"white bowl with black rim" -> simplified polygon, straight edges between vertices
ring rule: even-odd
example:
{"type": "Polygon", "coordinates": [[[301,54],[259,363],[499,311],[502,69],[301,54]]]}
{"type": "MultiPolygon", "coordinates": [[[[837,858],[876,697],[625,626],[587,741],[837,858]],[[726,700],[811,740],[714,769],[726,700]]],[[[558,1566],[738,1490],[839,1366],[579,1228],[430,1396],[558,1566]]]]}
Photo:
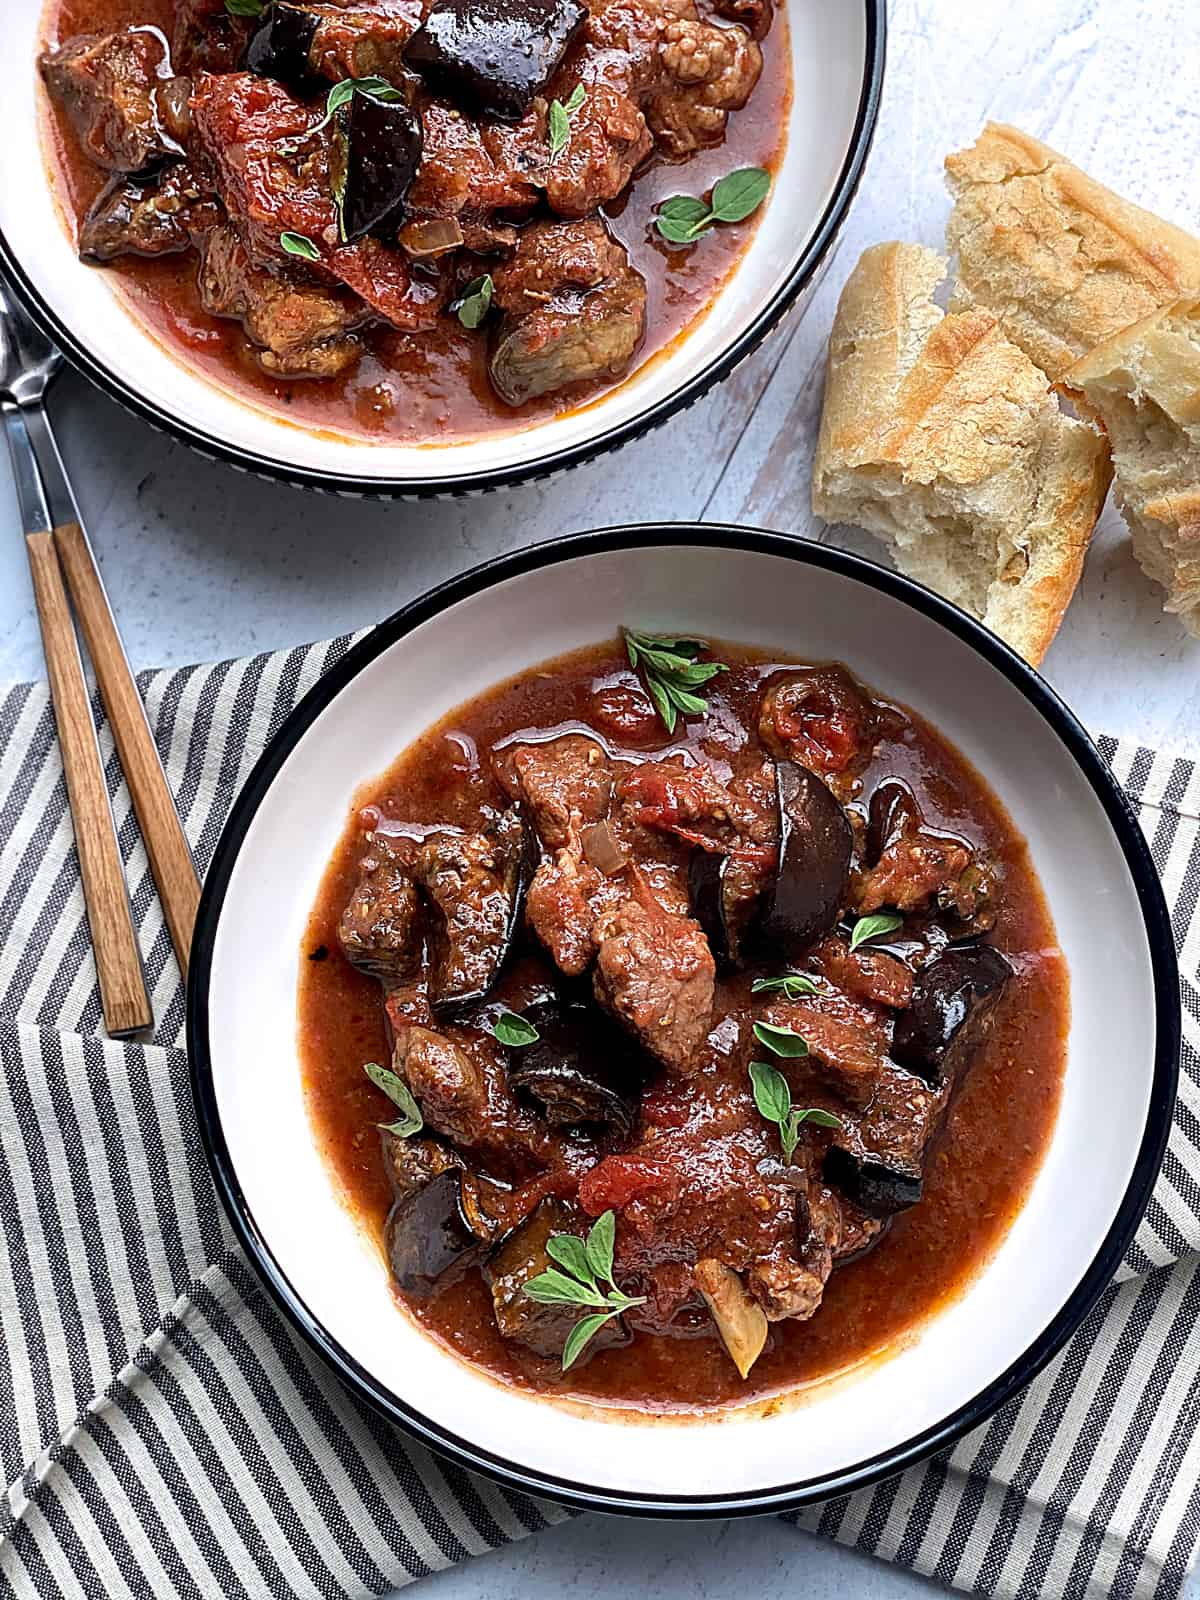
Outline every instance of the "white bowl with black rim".
{"type": "Polygon", "coordinates": [[[337,493],[424,495],[470,492],[552,473],[628,441],[693,402],[753,350],[791,304],[812,292],[830,255],[862,174],[878,115],[885,51],[885,0],[794,0],[788,8],[794,84],[785,152],[772,191],[747,252],[711,307],[687,335],[598,401],[547,419],[455,444],[418,446],[368,442],[297,426],[213,381],[156,339],[130,308],[112,274],[80,264],[45,178],[35,60],[40,47],[44,0],[8,0],[6,7],[5,138],[0,143],[0,262],[27,308],[75,365],[129,409],[208,455],[258,473],[337,493]]]}
{"type": "Polygon", "coordinates": [[[775,1511],[861,1487],[949,1445],[1026,1384],[1064,1344],[1110,1280],[1145,1208],[1160,1164],[1175,1101],[1180,1033],[1178,977],[1167,911],[1146,843],[1125,799],[1085,731],[1036,673],[979,625],[918,585],[836,551],[771,534],[714,526],[664,526],[590,533],[503,559],[456,579],[390,617],[325,675],[274,735],[230,815],[203,892],[188,991],[188,1040],[199,1120],[220,1191],[240,1239],[285,1313],[347,1383],[391,1419],[462,1463],[524,1488],[595,1509],[687,1516],[775,1511]],[[981,1271],[915,1335],[850,1377],[811,1390],[799,1406],[710,1414],[680,1422],[561,1405],[500,1384],[448,1353],[395,1306],[378,1249],[340,1202],[307,1120],[296,1037],[297,972],[306,920],[356,791],[442,715],[515,673],[611,634],[629,618],[814,659],[841,659],[865,682],[920,711],[981,772],[1027,840],[1069,968],[1072,1006],[1061,1108],[1045,1159],[1013,1226],[981,1271]]]}

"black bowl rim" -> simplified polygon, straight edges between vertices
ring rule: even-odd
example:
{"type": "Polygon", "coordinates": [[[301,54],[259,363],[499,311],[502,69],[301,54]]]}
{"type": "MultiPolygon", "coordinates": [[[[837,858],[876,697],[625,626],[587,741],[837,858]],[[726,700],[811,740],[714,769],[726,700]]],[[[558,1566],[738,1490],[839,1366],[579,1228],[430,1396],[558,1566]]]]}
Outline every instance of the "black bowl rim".
{"type": "Polygon", "coordinates": [[[1023,1389],[1057,1353],[1088,1315],[1110,1282],[1148,1204],[1170,1132],[1179,1074],[1182,1011],[1176,953],[1165,896],[1146,841],[1130,803],[1081,723],[1033,668],[977,622],[922,586],[859,558],[794,536],[727,525],[677,523],[619,527],[575,535],[486,562],[411,602],[386,619],[324,674],[273,734],[230,811],[203,889],[193,942],[187,998],[187,1047],[199,1126],[216,1184],[236,1234],[283,1312],[351,1390],[408,1433],[463,1465],[513,1487],[586,1510],[667,1518],[725,1517],[783,1511],[863,1489],[949,1447],[1023,1389]],[[1107,817],[1130,872],[1141,907],[1154,980],[1155,1042],[1153,1079],[1146,1124],[1129,1185],[1101,1247],[1064,1306],[1018,1360],[963,1406],[929,1429],[847,1469],[783,1486],[715,1496],[624,1493],[536,1472],[476,1446],[430,1420],[375,1379],[314,1318],[283,1274],[246,1203],[223,1135],[213,1082],[208,1027],[209,982],[216,935],[226,889],[248,827],[286,758],[315,719],[370,662],[412,630],[470,596],[533,570],[594,554],[678,545],[761,552],[834,572],[888,595],[933,620],[968,644],[1016,687],[1056,733],[1094,792],[1107,817]]]}
{"type": "Polygon", "coordinates": [[[177,438],[202,455],[262,477],[341,496],[416,499],[449,497],[482,492],[550,476],[624,445],[659,426],[700,399],[754,351],[826,261],[858,189],[877,127],[886,57],[887,23],[886,0],[865,0],[866,44],[862,86],[854,129],[843,166],[822,218],[787,278],[742,334],[695,376],[637,416],[573,447],[550,451],[529,462],[435,478],[412,477],[385,479],[292,466],[208,433],[141,396],[91,353],[84,340],[56,315],[22,265],[16,251],[0,229],[0,266],[25,309],[77,368],[110,397],[152,426],[177,438]]]}

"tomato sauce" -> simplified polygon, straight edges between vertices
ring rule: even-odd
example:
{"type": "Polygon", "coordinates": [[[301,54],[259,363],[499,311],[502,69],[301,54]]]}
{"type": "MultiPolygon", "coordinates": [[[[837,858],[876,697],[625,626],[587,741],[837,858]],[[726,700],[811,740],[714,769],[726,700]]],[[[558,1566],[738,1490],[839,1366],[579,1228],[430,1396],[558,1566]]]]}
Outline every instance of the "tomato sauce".
{"type": "MultiPolygon", "coordinates": [[[[774,1322],[766,1350],[743,1383],[710,1325],[661,1336],[640,1332],[632,1346],[604,1351],[568,1373],[499,1336],[487,1287],[476,1269],[424,1301],[399,1302],[403,1310],[459,1356],[510,1386],[644,1412],[683,1413],[771,1398],[854,1368],[895,1346],[965,1287],[1000,1243],[1031,1185],[1052,1134],[1060,1093],[1069,1011],[1067,971],[1026,846],[979,774],[920,717],[905,709],[898,732],[885,735],[861,781],[866,795],[883,776],[904,777],[918,795],[930,825],[952,831],[986,854],[998,874],[998,921],[990,938],[1015,968],[992,1030],[974,1059],[929,1165],[922,1202],[898,1216],[872,1251],[835,1269],[812,1320],[774,1322]]],[[[473,825],[481,803],[499,799],[487,760],[489,749],[516,734],[582,724],[600,727],[613,747],[612,717],[627,711],[640,755],[651,746],[699,750],[704,725],[693,721],[672,741],[632,715],[640,694],[618,646],[610,644],[557,660],[512,680],[458,709],[422,737],[358,797],[383,828],[408,822],[473,825]]],[[[364,1227],[379,1240],[390,1199],[373,1124],[391,1115],[390,1103],[364,1078],[363,1061],[388,1059],[379,986],[349,966],[338,948],[337,923],[356,879],[362,836],[357,808],[324,878],[300,954],[299,1035],[305,1090],[315,1136],[341,1197],[364,1227]]],[[[751,651],[721,644],[716,654],[732,668],[708,686],[708,727],[754,729],[764,677],[780,666],[751,651]]],[[[661,1126],[674,1126],[694,1080],[668,1080],[648,1086],[641,1115],[661,1126]]],[[[714,1019],[750,1013],[749,979],[737,974],[719,978],[714,1019]]]]}

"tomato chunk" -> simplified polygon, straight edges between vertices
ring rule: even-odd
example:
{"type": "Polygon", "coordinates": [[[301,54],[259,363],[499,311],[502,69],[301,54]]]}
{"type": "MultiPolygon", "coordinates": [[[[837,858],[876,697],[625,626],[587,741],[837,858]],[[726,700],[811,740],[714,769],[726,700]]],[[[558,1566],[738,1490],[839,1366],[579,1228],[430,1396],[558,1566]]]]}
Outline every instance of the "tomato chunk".
{"type": "Polygon", "coordinates": [[[813,772],[831,774],[845,771],[852,763],[867,756],[876,736],[875,720],[870,706],[844,668],[805,668],[772,685],[763,700],[760,733],[771,751],[797,761],[813,772]]]}
{"type": "Polygon", "coordinates": [[[581,1207],[590,1216],[598,1216],[610,1209],[619,1211],[637,1199],[660,1190],[675,1191],[678,1187],[678,1176],[666,1163],[631,1156],[613,1155],[602,1159],[580,1182],[578,1196],[581,1207]]]}

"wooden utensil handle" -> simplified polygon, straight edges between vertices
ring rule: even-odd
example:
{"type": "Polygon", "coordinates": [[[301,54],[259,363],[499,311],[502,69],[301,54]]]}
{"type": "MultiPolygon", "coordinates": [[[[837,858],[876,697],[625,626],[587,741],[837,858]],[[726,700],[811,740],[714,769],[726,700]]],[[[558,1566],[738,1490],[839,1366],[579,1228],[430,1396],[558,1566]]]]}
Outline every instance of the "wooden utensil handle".
{"type": "Polygon", "coordinates": [[[26,540],[68,792],[106,1028],[111,1037],[122,1038],[152,1025],[153,1017],[135,930],[74,627],[51,534],[33,533],[26,540]]]}
{"type": "Polygon", "coordinates": [[[86,535],[77,522],[58,527],[53,536],[103,698],[182,975],[186,978],[201,887],[147,720],[86,535]]]}

